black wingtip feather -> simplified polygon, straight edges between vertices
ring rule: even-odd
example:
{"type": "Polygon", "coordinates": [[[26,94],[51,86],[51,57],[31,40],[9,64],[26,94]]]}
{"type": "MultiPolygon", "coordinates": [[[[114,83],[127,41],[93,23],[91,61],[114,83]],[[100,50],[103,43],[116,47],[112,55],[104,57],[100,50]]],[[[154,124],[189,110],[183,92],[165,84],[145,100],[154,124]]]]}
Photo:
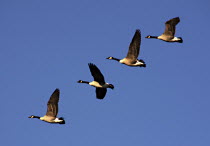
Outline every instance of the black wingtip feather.
{"type": "Polygon", "coordinates": [[[56,92],[60,92],[60,90],[61,89],[57,88],[53,91],[56,92]]]}
{"type": "Polygon", "coordinates": [[[136,34],[137,32],[140,36],[141,32],[140,29],[136,29],[136,34]]]}
{"type": "Polygon", "coordinates": [[[137,32],[140,32],[140,29],[136,29],[137,32]]]}
{"type": "Polygon", "coordinates": [[[89,66],[96,66],[96,65],[92,63],[88,63],[89,66]]]}
{"type": "Polygon", "coordinates": [[[60,94],[60,89],[58,88],[56,88],[54,92],[53,93],[53,94],[58,93],[56,94],[60,94]]]}

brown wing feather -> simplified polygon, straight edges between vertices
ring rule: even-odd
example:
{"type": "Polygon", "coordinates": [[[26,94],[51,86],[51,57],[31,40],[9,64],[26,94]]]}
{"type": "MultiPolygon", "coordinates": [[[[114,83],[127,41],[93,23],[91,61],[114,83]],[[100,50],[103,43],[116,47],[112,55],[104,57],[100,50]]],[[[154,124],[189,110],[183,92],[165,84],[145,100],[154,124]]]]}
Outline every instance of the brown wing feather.
{"type": "Polygon", "coordinates": [[[102,84],[106,83],[105,82],[103,74],[101,73],[97,66],[91,63],[87,64],[89,65],[89,68],[92,75],[94,79],[94,81],[96,81],[102,84]]]}
{"type": "Polygon", "coordinates": [[[139,29],[137,29],[130,44],[128,52],[126,58],[130,59],[134,61],[136,60],[138,56],[140,51],[141,37],[141,33],[139,29]]]}
{"type": "Polygon", "coordinates": [[[166,35],[174,36],[175,35],[176,27],[176,26],[180,21],[179,17],[177,17],[172,19],[171,19],[166,22],[165,25],[165,30],[163,34],[166,35]]]}
{"type": "Polygon", "coordinates": [[[47,104],[47,111],[46,115],[49,116],[56,117],[58,112],[58,108],[59,96],[60,92],[59,89],[55,89],[55,90],[52,94],[47,104]]]}

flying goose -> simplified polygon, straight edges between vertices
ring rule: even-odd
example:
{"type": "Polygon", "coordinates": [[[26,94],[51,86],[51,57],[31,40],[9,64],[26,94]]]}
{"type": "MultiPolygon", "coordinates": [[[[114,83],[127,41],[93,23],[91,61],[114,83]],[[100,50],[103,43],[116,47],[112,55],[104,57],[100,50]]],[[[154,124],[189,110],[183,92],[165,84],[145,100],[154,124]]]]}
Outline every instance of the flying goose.
{"type": "Polygon", "coordinates": [[[171,19],[166,22],[165,23],[165,30],[163,34],[159,36],[151,36],[149,35],[145,38],[153,38],[162,40],[168,42],[177,42],[182,43],[183,41],[181,37],[174,37],[176,29],[176,26],[180,21],[179,17],[178,17],[171,19]]]}
{"type": "Polygon", "coordinates": [[[131,42],[129,48],[127,55],[124,59],[118,59],[113,57],[109,57],[105,59],[115,60],[123,64],[134,67],[146,67],[146,65],[144,61],[142,59],[138,60],[137,58],[140,52],[141,37],[141,33],[139,29],[137,29],[131,42]]]}
{"type": "Polygon", "coordinates": [[[107,91],[107,87],[108,88],[114,89],[114,86],[112,84],[106,83],[103,75],[95,64],[89,63],[88,66],[89,64],[89,68],[92,75],[94,79],[95,80],[91,82],[79,80],[79,81],[76,82],[81,83],[85,83],[90,85],[96,87],[96,97],[99,99],[103,99],[105,96],[107,91]]]}
{"type": "Polygon", "coordinates": [[[45,116],[41,117],[32,115],[33,116],[31,116],[27,118],[36,118],[49,123],[52,123],[65,124],[65,122],[64,118],[60,117],[61,118],[57,118],[58,108],[59,95],[60,93],[59,89],[55,89],[55,90],[52,94],[47,104],[47,111],[45,116]]]}

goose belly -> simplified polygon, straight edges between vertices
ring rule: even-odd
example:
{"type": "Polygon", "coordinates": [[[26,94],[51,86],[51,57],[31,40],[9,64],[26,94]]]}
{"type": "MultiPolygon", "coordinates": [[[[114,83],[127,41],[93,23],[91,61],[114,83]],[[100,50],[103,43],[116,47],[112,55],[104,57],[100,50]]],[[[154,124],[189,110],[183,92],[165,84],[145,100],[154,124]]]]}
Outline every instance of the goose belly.
{"type": "Polygon", "coordinates": [[[129,66],[140,66],[146,64],[138,60],[134,61],[132,61],[126,58],[125,58],[121,60],[120,59],[120,63],[125,64],[129,66]]]}
{"type": "Polygon", "coordinates": [[[99,82],[93,81],[88,84],[95,87],[103,88],[103,86],[98,83],[99,82]]]}
{"type": "Polygon", "coordinates": [[[89,85],[100,88],[108,88],[110,86],[108,85],[110,84],[106,83],[102,85],[99,83],[95,81],[93,81],[89,83],[89,85]]]}
{"type": "Polygon", "coordinates": [[[162,36],[158,36],[158,39],[165,41],[173,41],[171,40],[175,37],[172,36],[166,35],[160,35],[162,36]]]}
{"type": "Polygon", "coordinates": [[[130,65],[132,65],[132,61],[126,58],[122,59],[119,61],[119,62],[123,64],[130,65]]]}
{"type": "Polygon", "coordinates": [[[55,119],[55,117],[45,116],[43,117],[41,117],[40,120],[51,123],[53,123],[55,119]]]}

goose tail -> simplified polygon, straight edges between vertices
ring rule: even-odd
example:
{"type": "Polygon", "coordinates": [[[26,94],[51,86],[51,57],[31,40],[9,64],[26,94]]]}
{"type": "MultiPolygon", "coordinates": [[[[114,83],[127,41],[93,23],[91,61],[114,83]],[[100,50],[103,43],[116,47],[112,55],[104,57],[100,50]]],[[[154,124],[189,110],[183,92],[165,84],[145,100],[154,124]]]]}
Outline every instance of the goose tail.
{"type": "Polygon", "coordinates": [[[62,120],[58,123],[61,124],[65,124],[65,121],[63,117],[60,117],[59,120],[62,120]]]}

